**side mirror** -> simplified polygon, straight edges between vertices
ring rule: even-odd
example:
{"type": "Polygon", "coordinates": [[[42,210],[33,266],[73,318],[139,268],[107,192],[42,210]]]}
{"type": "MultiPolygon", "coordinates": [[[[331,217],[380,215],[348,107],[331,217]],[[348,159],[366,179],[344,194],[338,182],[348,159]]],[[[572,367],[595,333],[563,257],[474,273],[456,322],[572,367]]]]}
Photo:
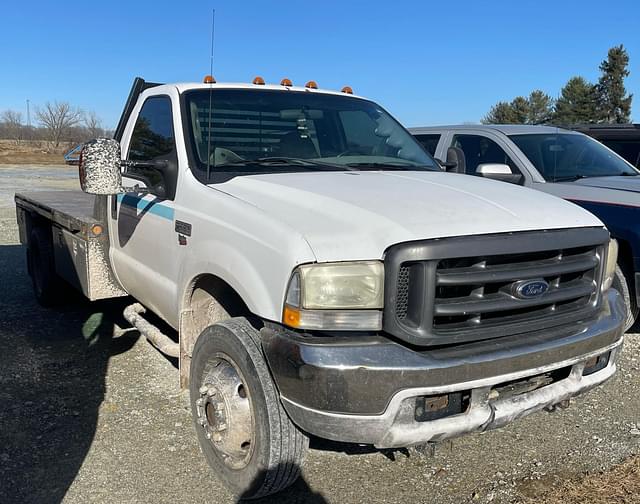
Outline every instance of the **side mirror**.
{"type": "Polygon", "coordinates": [[[121,171],[121,152],[119,142],[113,139],[99,138],[87,142],[82,149],[79,160],[79,172],[80,184],[83,191],[90,194],[103,195],[109,195],[118,194],[123,192],[121,171]]]}
{"type": "Polygon", "coordinates": [[[514,174],[509,166],[505,164],[493,163],[485,163],[483,164],[479,164],[476,169],[476,175],[491,179],[517,184],[521,183],[523,176],[520,174],[514,174]]]}

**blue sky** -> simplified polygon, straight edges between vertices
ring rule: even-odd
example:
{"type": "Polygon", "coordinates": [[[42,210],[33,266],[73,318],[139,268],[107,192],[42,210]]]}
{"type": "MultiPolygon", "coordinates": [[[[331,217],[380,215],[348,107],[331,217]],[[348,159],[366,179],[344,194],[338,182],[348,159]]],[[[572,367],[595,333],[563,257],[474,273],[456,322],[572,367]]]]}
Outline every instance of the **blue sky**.
{"type": "Polygon", "coordinates": [[[640,123],[640,1],[440,1],[279,1],[257,0],[193,1],[61,2],[5,1],[0,22],[0,110],[11,108],[26,112],[26,99],[34,105],[60,99],[96,112],[110,128],[116,124],[134,75],[161,82],[200,81],[209,69],[211,8],[216,8],[215,60],[214,75],[218,81],[248,82],[257,74],[274,83],[286,76],[298,84],[314,78],[323,88],[338,89],[348,83],[357,93],[378,101],[407,126],[479,121],[493,103],[539,88],[555,97],[569,77],[579,74],[594,82],[599,75],[598,66],[610,46],[623,43],[632,59],[626,89],[635,94],[634,119],[640,123]]]}

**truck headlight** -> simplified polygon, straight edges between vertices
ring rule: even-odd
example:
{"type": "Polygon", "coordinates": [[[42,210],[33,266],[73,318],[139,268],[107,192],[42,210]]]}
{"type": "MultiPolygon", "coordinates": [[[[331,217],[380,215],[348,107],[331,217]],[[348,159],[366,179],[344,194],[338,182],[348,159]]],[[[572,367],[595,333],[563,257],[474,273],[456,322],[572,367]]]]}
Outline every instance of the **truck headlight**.
{"type": "Polygon", "coordinates": [[[301,265],[294,272],[289,283],[283,313],[283,322],[291,327],[309,329],[340,330],[380,330],[382,326],[382,314],[384,291],[384,265],[379,261],[350,262],[301,265]]]}
{"type": "Polygon", "coordinates": [[[602,290],[605,291],[609,289],[612,285],[615,274],[618,255],[618,244],[615,239],[611,239],[607,250],[605,270],[603,280],[602,290]]]}

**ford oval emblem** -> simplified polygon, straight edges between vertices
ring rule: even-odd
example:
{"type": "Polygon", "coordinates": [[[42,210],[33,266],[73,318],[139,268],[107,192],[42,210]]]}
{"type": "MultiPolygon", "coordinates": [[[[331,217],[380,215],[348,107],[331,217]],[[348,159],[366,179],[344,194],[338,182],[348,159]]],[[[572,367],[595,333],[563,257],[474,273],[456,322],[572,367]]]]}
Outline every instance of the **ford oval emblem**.
{"type": "Polygon", "coordinates": [[[529,299],[539,297],[548,291],[549,285],[544,279],[535,279],[533,280],[526,280],[515,282],[512,286],[511,290],[513,296],[522,299],[529,299]]]}

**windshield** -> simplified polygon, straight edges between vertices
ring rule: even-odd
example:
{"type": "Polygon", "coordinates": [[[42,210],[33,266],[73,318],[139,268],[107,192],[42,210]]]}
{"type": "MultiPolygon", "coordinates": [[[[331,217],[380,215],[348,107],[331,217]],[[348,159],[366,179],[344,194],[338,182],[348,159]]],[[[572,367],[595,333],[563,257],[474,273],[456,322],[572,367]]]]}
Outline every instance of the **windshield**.
{"type": "Polygon", "coordinates": [[[351,97],[307,92],[264,90],[203,90],[186,92],[186,113],[195,167],[206,181],[215,181],[216,174],[233,172],[237,175],[244,173],[270,173],[282,171],[299,171],[385,169],[438,170],[436,163],[398,122],[373,102],[351,97]]]}
{"type": "Polygon", "coordinates": [[[581,178],[628,175],[638,175],[638,172],[627,163],[598,142],[584,135],[559,133],[557,134],[535,134],[511,135],[510,137],[545,179],[549,182],[556,182],[576,180],[581,178]]]}

